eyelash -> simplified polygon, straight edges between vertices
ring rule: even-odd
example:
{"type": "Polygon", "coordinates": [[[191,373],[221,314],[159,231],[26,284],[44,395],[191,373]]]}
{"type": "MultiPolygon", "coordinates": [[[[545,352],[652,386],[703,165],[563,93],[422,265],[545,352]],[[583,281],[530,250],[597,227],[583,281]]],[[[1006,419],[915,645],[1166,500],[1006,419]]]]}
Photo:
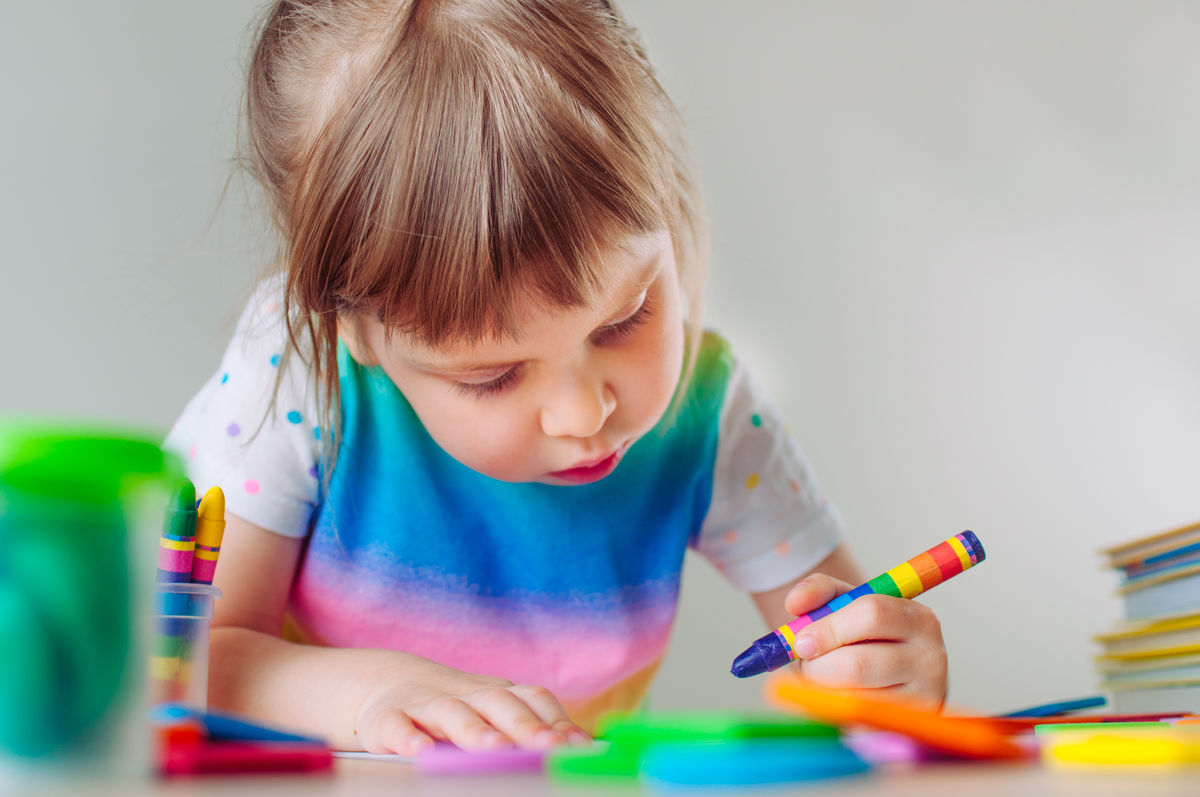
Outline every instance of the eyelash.
{"type": "Polygon", "coordinates": [[[647,296],[640,307],[629,318],[598,330],[593,337],[593,342],[600,345],[604,345],[618,341],[628,336],[649,320],[653,313],[650,297],[647,296]]]}
{"type": "Polygon", "coordinates": [[[519,377],[521,368],[517,366],[508,370],[498,377],[489,381],[481,383],[474,383],[454,382],[454,388],[461,393],[476,398],[483,398],[503,391],[519,377]]]}
{"type": "MultiPolygon", "coordinates": [[[[628,318],[600,329],[593,335],[593,344],[604,345],[616,342],[628,336],[649,320],[654,313],[648,296],[636,312],[628,318]]],[[[516,381],[520,377],[521,366],[516,366],[495,379],[481,383],[454,382],[454,388],[460,393],[475,398],[483,398],[500,393],[516,381]]]]}

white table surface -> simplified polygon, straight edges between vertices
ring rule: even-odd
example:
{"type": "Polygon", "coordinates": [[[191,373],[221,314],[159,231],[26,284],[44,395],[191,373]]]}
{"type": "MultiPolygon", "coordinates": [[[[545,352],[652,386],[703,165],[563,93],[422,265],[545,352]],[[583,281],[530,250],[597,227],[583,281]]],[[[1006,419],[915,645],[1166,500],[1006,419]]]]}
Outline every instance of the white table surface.
{"type": "MultiPolygon", "coordinates": [[[[359,760],[338,760],[332,773],[299,776],[283,775],[208,776],[162,780],[98,779],[23,784],[16,792],[5,788],[5,797],[39,797],[331,797],[539,797],[600,797],[611,794],[629,797],[655,793],[635,782],[586,785],[557,783],[537,774],[470,776],[429,775],[416,773],[410,764],[359,760]]],[[[936,764],[919,767],[879,768],[867,775],[768,789],[675,791],[674,795],[763,795],[767,797],[854,797],[861,795],[896,797],[1025,797],[1045,795],[1056,797],[1104,797],[1129,794],[1137,797],[1200,796],[1200,766],[1171,773],[1133,769],[1069,772],[1050,770],[1034,762],[1012,764],[936,764]]]]}

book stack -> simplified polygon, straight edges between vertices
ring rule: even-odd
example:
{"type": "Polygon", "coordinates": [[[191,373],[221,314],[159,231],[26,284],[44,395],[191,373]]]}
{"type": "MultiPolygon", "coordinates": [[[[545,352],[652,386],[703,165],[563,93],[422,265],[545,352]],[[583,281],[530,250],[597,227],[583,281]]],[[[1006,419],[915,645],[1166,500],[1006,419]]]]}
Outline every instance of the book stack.
{"type": "Polygon", "coordinates": [[[1122,579],[1118,591],[1123,601],[1125,618],[1112,631],[1095,637],[1103,650],[1096,660],[1102,687],[1111,693],[1113,709],[1122,713],[1185,712],[1200,713],[1200,523],[1195,523],[1100,551],[1122,579]]]}

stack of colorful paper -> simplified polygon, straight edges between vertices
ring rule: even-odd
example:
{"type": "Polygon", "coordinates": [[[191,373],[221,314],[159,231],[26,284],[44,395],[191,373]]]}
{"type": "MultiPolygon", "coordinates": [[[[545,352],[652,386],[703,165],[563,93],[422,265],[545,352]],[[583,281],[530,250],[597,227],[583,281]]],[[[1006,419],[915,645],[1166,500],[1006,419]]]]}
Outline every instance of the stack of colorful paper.
{"type": "Polygon", "coordinates": [[[1122,576],[1118,592],[1123,599],[1125,619],[1110,632],[1095,637],[1103,650],[1096,660],[1103,687],[1111,693],[1114,709],[1124,712],[1181,711],[1200,712],[1200,522],[1103,550],[1109,565],[1122,576]]]}

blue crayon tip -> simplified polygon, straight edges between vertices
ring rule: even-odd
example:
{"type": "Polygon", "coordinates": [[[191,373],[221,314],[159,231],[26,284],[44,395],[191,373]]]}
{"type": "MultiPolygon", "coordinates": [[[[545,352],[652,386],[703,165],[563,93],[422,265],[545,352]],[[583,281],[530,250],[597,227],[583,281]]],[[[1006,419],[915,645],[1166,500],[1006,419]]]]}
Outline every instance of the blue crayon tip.
{"type": "Polygon", "coordinates": [[[735,658],[730,671],[735,676],[741,678],[749,677],[777,669],[793,660],[791,650],[776,632],[772,631],[754,642],[751,646],[735,658]]]}

